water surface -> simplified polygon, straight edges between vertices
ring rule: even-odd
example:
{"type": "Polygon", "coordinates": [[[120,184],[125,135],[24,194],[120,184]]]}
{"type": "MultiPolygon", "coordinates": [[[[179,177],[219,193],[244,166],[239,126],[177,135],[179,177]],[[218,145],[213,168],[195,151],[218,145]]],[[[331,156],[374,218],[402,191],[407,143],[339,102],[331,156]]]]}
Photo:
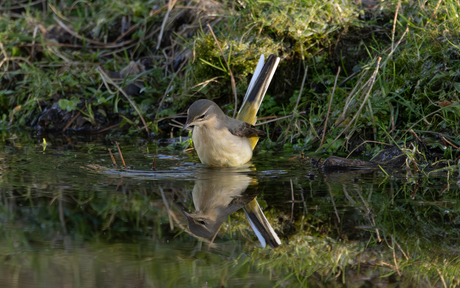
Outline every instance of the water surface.
{"type": "Polygon", "coordinates": [[[248,166],[237,169],[210,169],[200,164],[196,154],[158,145],[157,141],[133,140],[119,142],[128,168],[123,168],[113,139],[107,136],[65,137],[49,135],[39,136],[3,131],[0,158],[0,287],[271,287],[277,285],[285,287],[356,287],[377,285],[383,287],[411,287],[454,286],[459,284],[458,246],[460,222],[458,198],[458,171],[441,171],[422,176],[411,170],[377,171],[369,170],[325,171],[311,165],[311,154],[299,160],[297,152],[259,151],[248,166]],[[265,248],[246,218],[251,202],[255,200],[282,244],[273,250],[267,241],[265,248]],[[114,168],[108,149],[112,150],[118,166],[114,168]],[[44,150],[43,137],[49,143],[44,150]],[[151,169],[155,157],[155,170],[151,169]]]}

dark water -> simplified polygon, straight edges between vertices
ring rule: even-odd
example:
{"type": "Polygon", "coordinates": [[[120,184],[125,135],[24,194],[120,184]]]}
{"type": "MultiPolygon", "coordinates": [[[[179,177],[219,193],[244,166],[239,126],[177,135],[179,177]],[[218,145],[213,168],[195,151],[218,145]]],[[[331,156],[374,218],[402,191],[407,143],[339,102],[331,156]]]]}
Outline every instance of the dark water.
{"type": "Polygon", "coordinates": [[[0,158],[0,287],[272,287],[277,285],[281,287],[453,287],[459,284],[458,244],[460,223],[458,167],[423,175],[409,169],[381,171],[361,170],[327,172],[312,166],[310,158],[292,159],[299,153],[287,152],[259,151],[249,166],[236,169],[210,169],[200,164],[197,155],[159,146],[156,141],[133,140],[119,143],[128,168],[121,169],[121,162],[113,139],[106,137],[69,137],[45,136],[48,144],[44,150],[42,137],[3,131],[0,158]],[[268,238],[265,249],[246,218],[259,212],[264,214],[270,226],[282,242],[278,248],[272,249],[268,238]],[[113,151],[119,168],[113,167],[108,148],[113,151]],[[155,170],[151,170],[155,158],[155,170]]]}

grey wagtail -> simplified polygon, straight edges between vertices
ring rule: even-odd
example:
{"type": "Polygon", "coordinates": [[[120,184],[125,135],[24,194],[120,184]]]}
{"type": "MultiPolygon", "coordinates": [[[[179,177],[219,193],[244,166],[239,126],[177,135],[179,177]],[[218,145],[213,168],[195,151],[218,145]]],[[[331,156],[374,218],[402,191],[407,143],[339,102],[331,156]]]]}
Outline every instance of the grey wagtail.
{"type": "Polygon", "coordinates": [[[280,59],[271,53],[264,66],[264,56],[262,55],[257,66],[236,119],[234,119],[224,114],[220,107],[212,101],[208,100],[199,100],[195,102],[189,107],[187,120],[182,130],[190,126],[194,126],[192,137],[193,142],[198,155],[202,163],[212,166],[225,167],[233,167],[240,166],[248,162],[252,158],[253,150],[259,138],[266,134],[254,126],[256,119],[256,115],[277,67],[280,59]]]}
{"type": "Polygon", "coordinates": [[[236,170],[232,168],[215,168],[213,169],[201,169],[195,174],[197,178],[192,193],[193,201],[195,208],[195,212],[189,213],[182,211],[187,220],[190,231],[197,236],[208,238],[216,234],[223,222],[227,220],[229,215],[242,208],[244,209],[247,218],[263,247],[268,243],[272,248],[276,248],[282,243],[263,213],[255,198],[255,194],[244,193],[247,187],[255,181],[240,169],[236,170]]]}

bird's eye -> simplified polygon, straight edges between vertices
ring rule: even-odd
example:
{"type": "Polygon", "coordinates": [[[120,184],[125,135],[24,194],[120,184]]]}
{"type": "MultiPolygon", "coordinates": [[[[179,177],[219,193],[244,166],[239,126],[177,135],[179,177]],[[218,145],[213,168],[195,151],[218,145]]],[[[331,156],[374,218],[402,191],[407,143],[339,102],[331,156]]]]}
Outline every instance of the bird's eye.
{"type": "Polygon", "coordinates": [[[205,118],[205,114],[202,115],[197,118],[200,119],[201,119],[201,120],[205,118]]]}
{"type": "Polygon", "coordinates": [[[197,221],[202,225],[206,225],[206,222],[201,220],[202,221],[197,221]]]}

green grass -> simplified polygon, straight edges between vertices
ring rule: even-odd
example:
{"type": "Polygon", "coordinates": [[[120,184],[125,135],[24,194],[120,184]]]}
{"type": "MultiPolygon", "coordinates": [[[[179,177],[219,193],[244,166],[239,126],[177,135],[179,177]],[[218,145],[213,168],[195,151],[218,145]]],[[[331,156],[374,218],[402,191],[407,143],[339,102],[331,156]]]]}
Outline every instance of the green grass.
{"type": "MultiPolygon", "coordinates": [[[[150,129],[158,135],[169,135],[171,128],[165,118],[185,111],[194,100],[205,97],[214,100],[230,115],[235,106],[231,89],[229,71],[206,24],[211,24],[235,77],[240,102],[246,89],[259,55],[274,53],[282,58],[259,116],[285,116],[296,112],[286,140],[298,150],[314,150],[327,148],[329,152],[348,152],[365,140],[402,144],[412,142],[414,137],[406,132],[412,128],[425,141],[432,143],[433,150],[443,155],[444,151],[435,147],[446,143],[432,133],[442,133],[453,145],[460,146],[458,127],[460,116],[458,92],[460,88],[458,50],[460,46],[458,8],[455,1],[402,2],[393,24],[398,1],[386,1],[370,8],[358,5],[351,1],[283,1],[262,1],[218,2],[203,10],[198,2],[191,10],[184,7],[184,2],[178,1],[165,19],[168,7],[156,2],[99,0],[92,3],[63,1],[55,8],[50,0],[45,6],[35,5],[22,9],[6,1],[0,22],[1,58],[0,110],[2,127],[38,127],[59,130],[80,111],[80,119],[70,124],[69,129],[98,130],[122,122],[116,129],[128,127],[130,136],[142,129],[143,124],[133,105],[113,85],[104,82],[96,68],[101,65],[125,91],[138,86],[131,96],[150,129]],[[336,72],[341,67],[323,146],[319,147],[336,72]],[[44,111],[57,104],[61,110],[58,121],[40,121],[44,111]],[[308,66],[309,70],[298,108],[294,111],[304,70],[308,66]],[[142,69],[131,75],[125,69],[133,60],[142,69]],[[157,51],[159,33],[164,21],[163,40],[157,51]],[[120,41],[122,31],[131,31],[120,41]],[[382,61],[375,71],[379,56],[382,61]],[[441,107],[439,103],[451,103],[441,107]]],[[[270,137],[264,148],[282,140],[291,117],[265,125],[270,137]]],[[[456,159],[456,149],[447,158],[456,159]]]]}

